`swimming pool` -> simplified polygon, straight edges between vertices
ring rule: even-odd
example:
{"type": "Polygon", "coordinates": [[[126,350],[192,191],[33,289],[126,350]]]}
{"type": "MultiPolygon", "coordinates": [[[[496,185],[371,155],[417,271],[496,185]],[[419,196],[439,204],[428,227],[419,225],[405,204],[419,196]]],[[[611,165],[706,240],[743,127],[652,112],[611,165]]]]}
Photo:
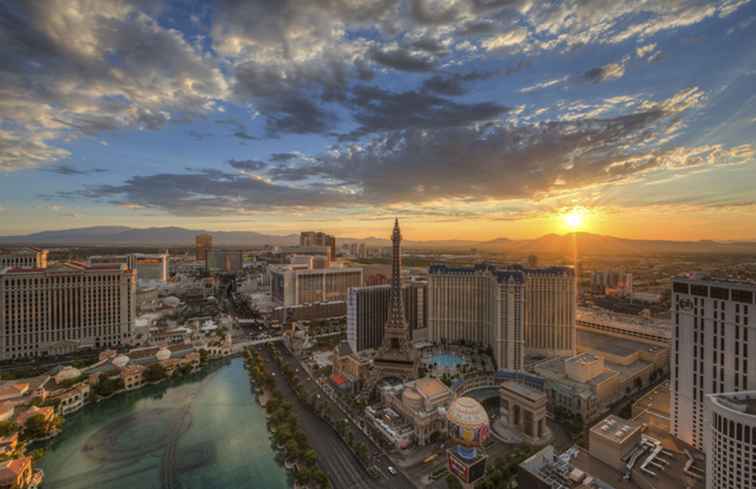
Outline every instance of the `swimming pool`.
{"type": "Polygon", "coordinates": [[[441,354],[436,354],[431,357],[431,362],[439,367],[447,369],[455,369],[464,363],[464,358],[460,355],[449,353],[439,353],[441,354]]]}

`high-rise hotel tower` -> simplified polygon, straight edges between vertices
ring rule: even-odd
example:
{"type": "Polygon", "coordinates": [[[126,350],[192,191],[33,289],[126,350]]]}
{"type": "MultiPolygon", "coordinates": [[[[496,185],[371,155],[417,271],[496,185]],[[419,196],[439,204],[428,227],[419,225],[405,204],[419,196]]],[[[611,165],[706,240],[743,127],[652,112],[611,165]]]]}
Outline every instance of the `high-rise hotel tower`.
{"type": "Polygon", "coordinates": [[[534,268],[513,267],[500,269],[491,264],[480,264],[473,267],[450,267],[443,265],[430,266],[428,299],[429,340],[436,342],[469,342],[491,346],[499,369],[523,369],[525,353],[535,353],[548,356],[571,356],[575,354],[576,332],[575,326],[576,298],[575,277],[572,269],[564,267],[534,268]]]}
{"type": "Polygon", "coordinates": [[[118,346],[129,342],[136,313],[136,273],[122,265],[88,265],[74,263],[45,269],[6,268],[0,272],[0,360],[7,360],[69,353],[83,347],[101,348],[118,346]]]}
{"type": "Polygon", "coordinates": [[[498,368],[519,370],[523,368],[524,350],[524,304],[525,276],[520,270],[497,270],[494,265],[480,264],[473,267],[449,267],[445,265],[431,265],[430,270],[428,292],[429,339],[434,342],[461,342],[491,346],[498,368]]]}
{"type": "Polygon", "coordinates": [[[573,269],[568,267],[546,267],[542,268],[523,268],[525,276],[525,319],[524,328],[525,347],[527,352],[549,356],[571,356],[576,354],[576,309],[577,295],[575,273],[573,269]]]}
{"type": "Polygon", "coordinates": [[[710,279],[700,273],[673,279],[672,304],[674,326],[671,365],[671,391],[672,431],[675,436],[697,448],[704,449],[705,433],[713,427],[705,422],[706,395],[729,393],[756,389],[756,318],[755,310],[756,284],[744,282],[710,279]]]}

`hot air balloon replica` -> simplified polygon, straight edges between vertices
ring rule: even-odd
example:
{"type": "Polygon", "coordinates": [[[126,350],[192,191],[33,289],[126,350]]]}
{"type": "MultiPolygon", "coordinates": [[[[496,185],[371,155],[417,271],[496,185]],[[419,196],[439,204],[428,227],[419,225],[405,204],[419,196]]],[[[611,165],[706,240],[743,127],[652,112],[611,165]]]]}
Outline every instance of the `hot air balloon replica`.
{"type": "Polygon", "coordinates": [[[453,401],[447,412],[448,430],[450,446],[447,450],[447,466],[450,473],[457,477],[465,488],[470,488],[485,475],[487,456],[482,449],[483,444],[490,434],[490,423],[488,415],[482,405],[474,399],[469,397],[460,397],[453,401]]]}

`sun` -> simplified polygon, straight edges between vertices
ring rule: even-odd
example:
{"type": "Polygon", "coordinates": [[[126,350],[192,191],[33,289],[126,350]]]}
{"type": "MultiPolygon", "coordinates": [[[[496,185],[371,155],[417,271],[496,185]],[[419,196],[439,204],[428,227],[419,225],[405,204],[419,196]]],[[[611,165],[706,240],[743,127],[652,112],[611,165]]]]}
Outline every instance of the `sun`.
{"type": "Polygon", "coordinates": [[[571,210],[563,216],[564,224],[565,222],[566,227],[572,231],[576,231],[582,228],[584,224],[585,210],[578,208],[576,208],[571,210]]]}

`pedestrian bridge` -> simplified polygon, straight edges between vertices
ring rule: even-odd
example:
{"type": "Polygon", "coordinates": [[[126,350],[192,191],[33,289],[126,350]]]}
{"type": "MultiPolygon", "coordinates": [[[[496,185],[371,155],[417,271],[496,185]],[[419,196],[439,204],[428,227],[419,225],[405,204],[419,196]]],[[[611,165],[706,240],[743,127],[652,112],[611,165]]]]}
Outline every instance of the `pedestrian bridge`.
{"type": "Polygon", "coordinates": [[[460,397],[465,396],[475,391],[486,389],[494,389],[499,388],[494,375],[478,375],[473,377],[463,379],[456,382],[452,385],[451,389],[455,397],[460,397]]]}
{"type": "Polygon", "coordinates": [[[507,381],[512,381],[524,384],[539,390],[544,391],[545,380],[541,377],[531,373],[520,371],[501,369],[494,374],[480,374],[456,381],[451,387],[451,389],[455,397],[461,397],[469,394],[472,392],[487,389],[497,390],[500,384],[507,381]]]}

